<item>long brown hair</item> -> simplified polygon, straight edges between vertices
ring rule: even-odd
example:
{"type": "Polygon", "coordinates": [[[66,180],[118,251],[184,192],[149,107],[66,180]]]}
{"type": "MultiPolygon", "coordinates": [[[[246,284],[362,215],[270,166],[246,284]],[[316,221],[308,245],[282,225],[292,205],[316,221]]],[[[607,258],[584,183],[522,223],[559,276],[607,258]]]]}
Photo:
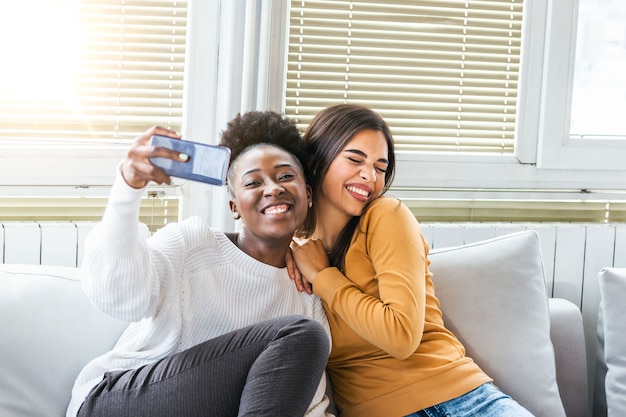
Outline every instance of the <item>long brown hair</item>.
{"type": "MultiPolygon", "coordinates": [[[[392,184],[395,172],[395,162],[394,143],[389,127],[382,117],[372,110],[362,105],[350,104],[339,104],[325,108],[316,115],[309,125],[304,134],[303,138],[307,148],[308,157],[307,161],[308,166],[307,181],[313,190],[312,194],[313,210],[309,210],[305,222],[300,231],[301,236],[310,237],[315,229],[315,213],[321,187],[330,165],[354,136],[364,129],[370,129],[382,132],[387,142],[389,162],[385,176],[385,182],[382,193],[386,192],[392,184]]],[[[355,231],[360,221],[360,216],[355,216],[348,222],[339,235],[334,247],[330,249],[329,257],[331,264],[343,270],[345,257],[355,231]]]]}

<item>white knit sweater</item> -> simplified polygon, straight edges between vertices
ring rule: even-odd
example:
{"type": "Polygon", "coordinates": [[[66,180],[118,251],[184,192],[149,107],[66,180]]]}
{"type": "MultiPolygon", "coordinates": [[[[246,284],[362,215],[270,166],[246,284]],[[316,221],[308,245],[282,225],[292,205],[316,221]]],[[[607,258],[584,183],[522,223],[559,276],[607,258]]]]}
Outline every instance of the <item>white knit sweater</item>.
{"type": "MultiPolygon", "coordinates": [[[[131,322],[111,351],[93,360],[84,367],[76,380],[67,413],[67,417],[75,417],[79,407],[93,386],[101,380],[105,371],[115,369],[133,369],[186,349],[212,338],[265,319],[292,314],[302,314],[313,318],[323,324],[330,336],[327,320],[320,298],[298,291],[288,276],[285,268],[278,268],[259,262],[238,249],[224,233],[210,229],[202,219],[191,218],[180,223],[168,225],[150,237],[146,228],[139,225],[138,220],[140,200],[144,190],[136,190],[128,186],[119,174],[111,191],[107,208],[102,220],[88,236],[83,263],[83,288],[96,308],[111,316],[131,322]]],[[[306,416],[324,416],[329,399],[325,396],[326,380],[324,376],[306,416]]]]}

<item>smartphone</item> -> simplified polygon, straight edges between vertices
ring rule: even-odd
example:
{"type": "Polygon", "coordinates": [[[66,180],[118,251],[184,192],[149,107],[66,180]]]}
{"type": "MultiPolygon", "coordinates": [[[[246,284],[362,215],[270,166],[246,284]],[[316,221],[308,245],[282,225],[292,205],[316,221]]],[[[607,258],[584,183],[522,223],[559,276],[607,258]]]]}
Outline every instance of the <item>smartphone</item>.
{"type": "Polygon", "coordinates": [[[189,155],[189,159],[184,162],[177,161],[167,158],[150,158],[151,163],[162,169],[170,176],[201,182],[213,185],[221,186],[225,184],[230,158],[230,149],[226,147],[199,143],[157,135],[152,135],[150,142],[151,145],[170,149],[189,155]]]}

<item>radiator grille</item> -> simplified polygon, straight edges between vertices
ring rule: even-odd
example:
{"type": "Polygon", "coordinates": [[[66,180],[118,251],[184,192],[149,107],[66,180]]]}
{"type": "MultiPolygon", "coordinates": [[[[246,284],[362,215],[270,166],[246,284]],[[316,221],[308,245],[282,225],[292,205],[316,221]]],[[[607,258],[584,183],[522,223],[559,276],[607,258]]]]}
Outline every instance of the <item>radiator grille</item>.
{"type": "Polygon", "coordinates": [[[3,245],[2,256],[2,262],[6,264],[34,264],[72,266],[81,266],[84,239],[96,222],[51,222],[11,221],[3,222],[0,231],[3,245]]]}

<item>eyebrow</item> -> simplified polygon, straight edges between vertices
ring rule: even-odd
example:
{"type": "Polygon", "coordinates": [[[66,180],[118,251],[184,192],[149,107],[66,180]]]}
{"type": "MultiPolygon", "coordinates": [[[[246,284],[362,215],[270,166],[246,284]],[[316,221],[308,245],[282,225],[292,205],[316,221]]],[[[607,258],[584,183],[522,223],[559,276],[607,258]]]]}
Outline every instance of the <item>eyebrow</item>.
{"type": "MultiPolygon", "coordinates": [[[[368,156],[364,152],[358,149],[346,149],[342,152],[347,152],[356,154],[362,157],[366,158],[368,156]]],[[[380,158],[376,161],[379,162],[389,164],[389,163],[388,159],[384,158],[380,158]]]]}
{"type": "MultiPolygon", "coordinates": [[[[276,169],[282,168],[286,167],[295,169],[295,167],[293,164],[289,163],[281,163],[283,164],[278,164],[273,167],[276,169]]],[[[253,173],[261,171],[261,169],[260,168],[256,168],[254,169],[253,169],[243,172],[242,175],[243,176],[253,173]]]]}

